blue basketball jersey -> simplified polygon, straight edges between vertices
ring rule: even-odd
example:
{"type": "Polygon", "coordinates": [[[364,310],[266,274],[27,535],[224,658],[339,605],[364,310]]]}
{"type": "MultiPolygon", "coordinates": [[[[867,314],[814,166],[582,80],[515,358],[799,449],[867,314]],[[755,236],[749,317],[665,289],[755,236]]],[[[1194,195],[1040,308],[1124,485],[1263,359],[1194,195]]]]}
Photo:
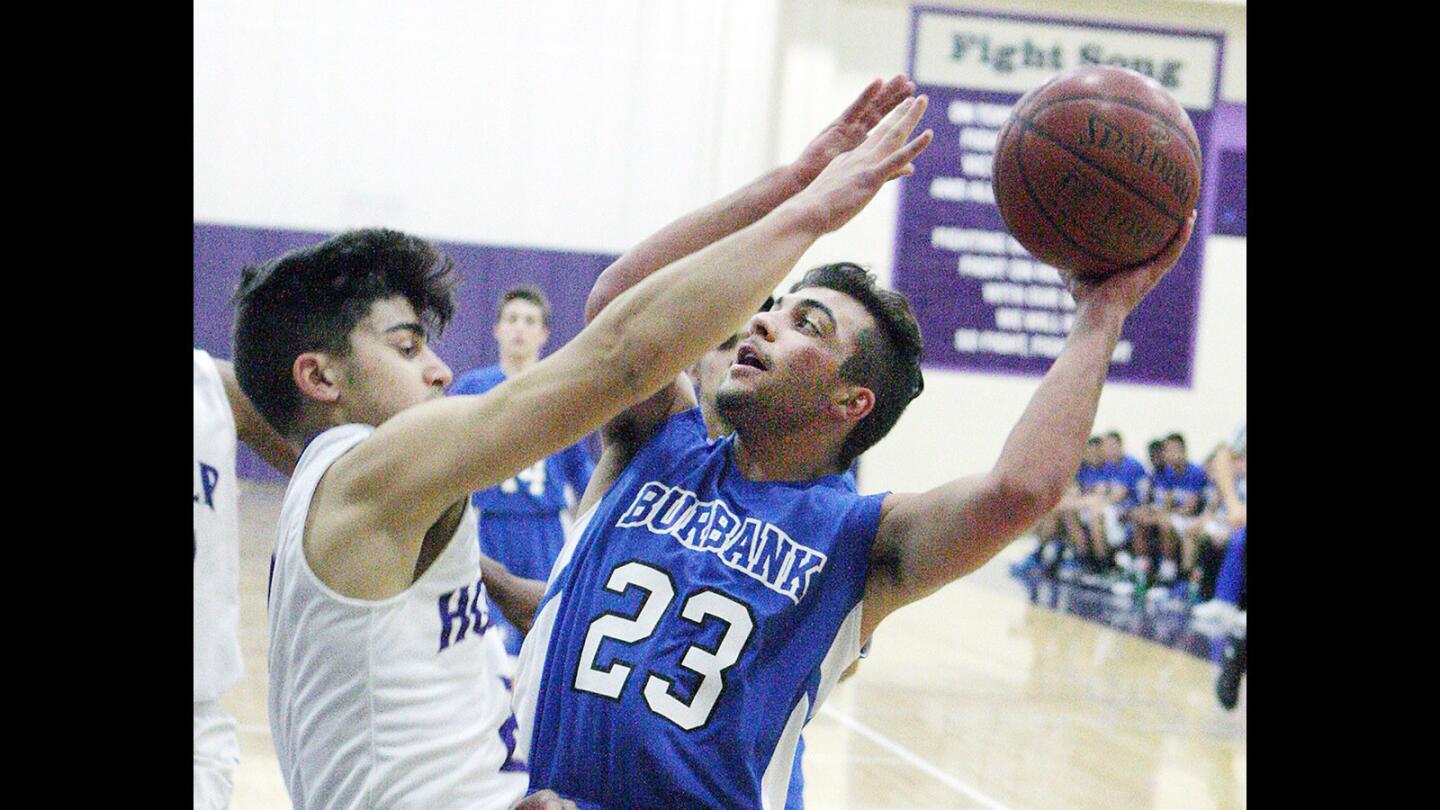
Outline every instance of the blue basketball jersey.
{"type": "MultiPolygon", "coordinates": [[[[563,544],[564,534],[560,514],[569,505],[565,488],[570,487],[577,502],[583,494],[595,466],[581,442],[538,462],[497,485],[471,494],[479,516],[478,531],[480,547],[484,554],[500,562],[514,575],[529,579],[546,580],[563,544]]],[[[469,371],[459,377],[448,391],[452,395],[476,395],[485,393],[505,381],[506,377],[499,364],[469,371]]],[[[523,635],[505,616],[494,601],[489,600],[490,611],[509,655],[518,655],[523,635]]]]}
{"type": "Polygon", "coordinates": [[[1136,458],[1126,455],[1118,462],[1101,466],[1102,480],[1109,484],[1123,486],[1126,495],[1119,505],[1129,507],[1141,502],[1142,488],[1141,482],[1147,475],[1145,467],[1136,458]]]}
{"type": "Polygon", "coordinates": [[[1153,480],[1156,493],[1163,492],[1168,499],[1167,504],[1173,508],[1188,504],[1184,511],[1188,514],[1195,514],[1200,510],[1201,500],[1205,488],[1210,481],[1203,468],[1187,461],[1183,470],[1177,472],[1173,467],[1163,466],[1155,473],[1153,480]]]}
{"type": "MultiPolygon", "coordinates": [[[[570,505],[565,491],[568,486],[577,501],[583,494],[595,466],[581,441],[533,465],[495,486],[475,493],[471,498],[482,517],[488,515],[537,515],[552,519],[570,505]]],[[[476,395],[485,393],[505,381],[506,377],[499,364],[470,371],[460,376],[449,389],[450,395],[476,395]]]]}
{"type": "Polygon", "coordinates": [[[522,651],[516,685],[517,757],[528,759],[532,790],[550,788],[586,807],[784,807],[800,731],[859,652],[860,606],[884,494],[859,496],[841,474],[803,482],[752,482],[732,463],[733,435],[710,442],[698,408],[673,417],[640,449],[605,497],[581,518],[556,565],[535,623],[522,651]]]}
{"type": "Polygon", "coordinates": [[[1075,481],[1082,492],[1089,493],[1098,487],[1104,480],[1103,467],[1090,465],[1082,462],[1075,475],[1075,481]]]}

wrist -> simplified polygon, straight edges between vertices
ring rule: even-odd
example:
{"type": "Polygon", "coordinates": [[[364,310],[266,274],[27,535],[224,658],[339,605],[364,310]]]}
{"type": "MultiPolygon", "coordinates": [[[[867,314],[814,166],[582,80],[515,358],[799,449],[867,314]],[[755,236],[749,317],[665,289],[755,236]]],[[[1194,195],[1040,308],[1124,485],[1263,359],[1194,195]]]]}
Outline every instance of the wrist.
{"type": "Polygon", "coordinates": [[[1129,310],[1120,303],[1100,296],[1091,296],[1077,302],[1074,330],[1098,330],[1119,335],[1129,310]]]}
{"type": "Polygon", "coordinates": [[[786,199],[804,190],[818,176],[819,172],[807,170],[799,161],[780,167],[777,171],[777,184],[783,189],[786,199]]]}

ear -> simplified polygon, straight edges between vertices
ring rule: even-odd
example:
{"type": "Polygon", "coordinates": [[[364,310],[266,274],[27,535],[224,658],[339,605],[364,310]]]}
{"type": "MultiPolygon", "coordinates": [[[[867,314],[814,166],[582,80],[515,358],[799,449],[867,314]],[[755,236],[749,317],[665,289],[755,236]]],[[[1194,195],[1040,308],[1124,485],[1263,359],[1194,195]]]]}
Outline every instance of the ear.
{"type": "Polygon", "coordinates": [[[831,412],[838,419],[852,424],[857,423],[872,411],[875,404],[875,397],[871,390],[863,386],[848,386],[840,390],[831,404],[831,412]]]}
{"type": "Polygon", "coordinates": [[[551,334],[549,327],[542,325],[542,336],[538,346],[543,348],[546,344],[551,334]]]}
{"type": "Polygon", "coordinates": [[[342,373],[336,361],[327,353],[319,352],[306,352],[298,355],[292,366],[292,378],[304,397],[328,404],[338,402],[339,392],[338,382],[342,373]]]}

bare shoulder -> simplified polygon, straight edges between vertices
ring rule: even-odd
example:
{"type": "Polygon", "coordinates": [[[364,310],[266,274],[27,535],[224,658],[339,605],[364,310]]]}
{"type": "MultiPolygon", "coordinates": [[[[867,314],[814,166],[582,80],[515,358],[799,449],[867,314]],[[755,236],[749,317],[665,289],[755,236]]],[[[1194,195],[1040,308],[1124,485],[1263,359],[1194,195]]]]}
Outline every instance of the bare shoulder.
{"type": "Polygon", "coordinates": [[[343,596],[359,599],[378,600],[400,593],[412,583],[417,557],[413,550],[420,547],[425,530],[385,515],[378,499],[365,497],[348,483],[353,452],[341,456],[323,475],[311,498],[303,532],[303,547],[307,563],[314,574],[330,589],[343,596]],[[395,534],[408,529],[416,534],[415,542],[406,542],[395,534]]]}

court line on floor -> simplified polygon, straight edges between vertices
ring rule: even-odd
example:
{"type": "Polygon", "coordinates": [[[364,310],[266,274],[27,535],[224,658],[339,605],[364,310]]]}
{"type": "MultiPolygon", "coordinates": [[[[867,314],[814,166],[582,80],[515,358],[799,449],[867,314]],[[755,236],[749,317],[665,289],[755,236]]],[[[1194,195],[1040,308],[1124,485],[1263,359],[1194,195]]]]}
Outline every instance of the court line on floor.
{"type": "Polygon", "coordinates": [[[923,771],[954,790],[994,810],[1012,810],[1008,806],[1003,804],[975,788],[956,778],[860,721],[836,710],[827,705],[821,705],[819,712],[874,742],[919,770],[923,771]]]}

